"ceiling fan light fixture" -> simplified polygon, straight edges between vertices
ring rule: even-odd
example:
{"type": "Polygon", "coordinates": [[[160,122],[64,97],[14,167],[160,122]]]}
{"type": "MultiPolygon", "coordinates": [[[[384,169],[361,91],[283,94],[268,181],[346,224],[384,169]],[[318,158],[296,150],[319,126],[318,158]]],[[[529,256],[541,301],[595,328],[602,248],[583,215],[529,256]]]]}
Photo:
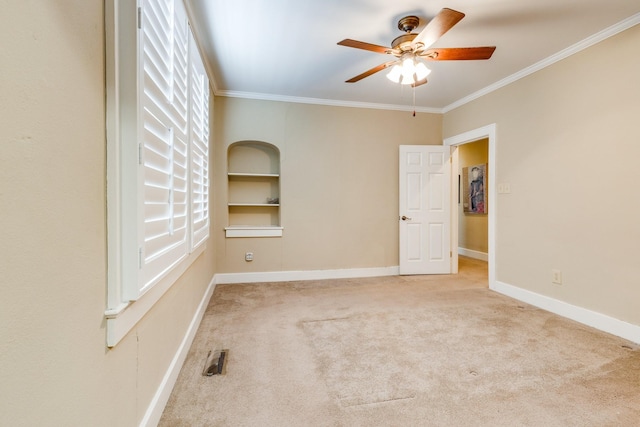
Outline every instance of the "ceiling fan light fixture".
{"type": "Polygon", "coordinates": [[[417,60],[413,57],[408,57],[403,60],[401,65],[397,64],[392,67],[391,71],[387,74],[387,78],[393,82],[405,85],[413,84],[423,80],[430,74],[431,70],[427,68],[425,64],[417,60]]]}

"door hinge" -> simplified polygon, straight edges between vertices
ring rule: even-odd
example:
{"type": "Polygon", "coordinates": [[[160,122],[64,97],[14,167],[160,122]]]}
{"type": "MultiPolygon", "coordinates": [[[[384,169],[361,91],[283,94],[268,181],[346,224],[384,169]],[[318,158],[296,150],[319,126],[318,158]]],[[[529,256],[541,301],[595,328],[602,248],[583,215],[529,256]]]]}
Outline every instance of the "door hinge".
{"type": "Polygon", "coordinates": [[[450,251],[450,259],[452,256],[452,251],[450,251]]]}
{"type": "Polygon", "coordinates": [[[141,165],[143,164],[142,157],[142,143],[139,143],[138,146],[138,161],[139,165],[141,165]]]}
{"type": "Polygon", "coordinates": [[[143,251],[142,247],[140,247],[138,252],[139,258],[139,269],[142,269],[143,261],[143,251]]]}
{"type": "Polygon", "coordinates": [[[141,29],[142,27],[142,12],[141,7],[138,7],[137,12],[137,25],[138,29],[141,29]]]}

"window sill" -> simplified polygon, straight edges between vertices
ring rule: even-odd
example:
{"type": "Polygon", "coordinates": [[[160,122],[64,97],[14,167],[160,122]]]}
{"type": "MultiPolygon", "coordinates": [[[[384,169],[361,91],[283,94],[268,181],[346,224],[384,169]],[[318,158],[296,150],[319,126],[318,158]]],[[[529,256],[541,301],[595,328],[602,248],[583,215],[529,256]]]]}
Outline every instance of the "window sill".
{"type": "Polygon", "coordinates": [[[190,266],[206,249],[206,242],[199,245],[196,249],[171,270],[157,283],[152,287],[137,300],[120,303],[117,307],[108,309],[105,312],[107,339],[107,347],[113,347],[132,330],[137,323],[142,319],[190,266]]]}

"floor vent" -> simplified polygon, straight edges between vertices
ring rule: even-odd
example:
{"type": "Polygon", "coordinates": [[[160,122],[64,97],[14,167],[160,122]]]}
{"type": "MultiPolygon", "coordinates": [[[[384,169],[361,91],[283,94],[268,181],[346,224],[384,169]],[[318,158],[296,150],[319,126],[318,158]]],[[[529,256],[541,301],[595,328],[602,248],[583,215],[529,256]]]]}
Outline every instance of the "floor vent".
{"type": "Polygon", "coordinates": [[[206,360],[203,372],[203,376],[223,375],[226,374],[226,361],[228,356],[229,350],[227,349],[216,351],[209,351],[206,360]]]}

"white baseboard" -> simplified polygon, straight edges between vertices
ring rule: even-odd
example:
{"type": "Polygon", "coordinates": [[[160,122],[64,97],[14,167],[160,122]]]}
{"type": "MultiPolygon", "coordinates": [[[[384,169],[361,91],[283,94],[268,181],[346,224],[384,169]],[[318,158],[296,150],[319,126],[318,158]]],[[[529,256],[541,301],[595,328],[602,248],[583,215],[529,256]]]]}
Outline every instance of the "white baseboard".
{"type": "Polygon", "coordinates": [[[640,326],[631,324],[609,316],[580,307],[558,300],[501,282],[497,281],[489,287],[495,291],[545,310],[570,319],[605,332],[625,339],[635,343],[640,343],[640,326]]]}
{"type": "Polygon", "coordinates": [[[172,360],[165,374],[161,383],[148,407],[144,417],[140,423],[140,427],[156,426],[159,422],[187,355],[214,290],[216,285],[215,275],[210,282],[206,291],[190,323],[185,335],[172,360]]]}
{"type": "Polygon", "coordinates": [[[458,254],[461,255],[480,260],[484,261],[488,261],[488,253],[473,250],[460,247],[458,247],[458,254]]]}
{"type": "Polygon", "coordinates": [[[350,269],[320,270],[298,271],[283,271],[265,272],[243,273],[222,273],[216,275],[216,283],[221,284],[254,283],[265,282],[280,282],[306,280],[340,279],[345,278],[373,277],[399,275],[399,266],[391,266],[389,267],[350,269]]]}

